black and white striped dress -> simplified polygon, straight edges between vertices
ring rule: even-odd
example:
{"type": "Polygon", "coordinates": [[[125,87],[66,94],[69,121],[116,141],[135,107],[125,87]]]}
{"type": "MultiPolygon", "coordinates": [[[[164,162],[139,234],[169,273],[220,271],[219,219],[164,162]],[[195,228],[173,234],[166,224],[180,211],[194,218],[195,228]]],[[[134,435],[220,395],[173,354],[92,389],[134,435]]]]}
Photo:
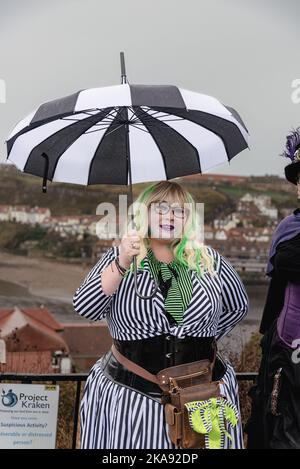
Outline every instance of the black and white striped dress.
{"type": "MultiPolygon", "coordinates": [[[[226,334],[244,317],[248,310],[248,297],[240,278],[230,263],[212,247],[208,248],[215,261],[215,268],[218,274],[214,278],[207,272],[201,280],[192,270],[193,295],[190,304],[184,313],[183,324],[170,324],[164,311],[164,298],[159,289],[154,298],[146,300],[141,299],[135,294],[132,274],[123,279],[114,295],[105,295],[102,290],[101,281],[101,273],[118,254],[118,247],[111,247],[102,257],[87,275],[82,284],[76,291],[73,300],[74,308],[80,315],[92,320],[106,319],[112,337],[121,340],[135,340],[148,338],[167,333],[182,338],[186,336],[220,338],[226,334]]],[[[112,381],[103,374],[100,364],[101,357],[91,369],[86,383],[80,411],[81,437],[81,448],[124,449],[172,449],[176,448],[169,438],[164,417],[164,408],[162,404],[148,396],[112,381]]],[[[228,361],[223,359],[227,370],[223,376],[222,394],[239,408],[238,385],[233,367],[228,361]]],[[[146,256],[143,270],[138,271],[138,289],[144,295],[149,295],[153,288],[153,282],[146,256]]],[[[232,441],[225,437],[225,448],[243,448],[242,427],[240,420],[237,426],[229,430],[232,441]]]]}

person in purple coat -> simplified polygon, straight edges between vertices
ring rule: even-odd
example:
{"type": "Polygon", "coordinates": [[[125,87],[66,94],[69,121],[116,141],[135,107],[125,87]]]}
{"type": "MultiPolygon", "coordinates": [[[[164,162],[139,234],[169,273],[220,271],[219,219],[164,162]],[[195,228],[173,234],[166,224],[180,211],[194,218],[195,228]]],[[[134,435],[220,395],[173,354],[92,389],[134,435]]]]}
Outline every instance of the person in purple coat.
{"type": "MultiPolygon", "coordinates": [[[[293,213],[282,220],[275,231],[272,240],[266,274],[270,277],[270,283],[259,331],[264,334],[261,341],[262,357],[257,383],[250,389],[249,395],[252,400],[252,406],[251,415],[246,426],[246,431],[248,435],[247,449],[300,449],[300,209],[296,208],[293,213]]],[[[285,175],[287,180],[297,186],[298,204],[300,200],[300,127],[287,136],[286,149],[283,155],[292,161],[285,168],[285,175]]]]}

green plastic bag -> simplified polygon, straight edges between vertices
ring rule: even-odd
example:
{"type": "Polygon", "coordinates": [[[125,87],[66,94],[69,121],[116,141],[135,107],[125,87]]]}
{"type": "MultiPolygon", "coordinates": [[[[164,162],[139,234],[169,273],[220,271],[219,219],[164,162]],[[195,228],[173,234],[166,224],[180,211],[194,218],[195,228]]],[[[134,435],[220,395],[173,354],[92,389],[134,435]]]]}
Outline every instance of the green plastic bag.
{"type": "Polygon", "coordinates": [[[205,435],[205,449],[224,449],[225,437],[226,435],[231,441],[232,439],[226,428],[226,424],[234,427],[238,424],[239,414],[238,410],[234,404],[223,397],[218,397],[200,401],[194,401],[186,403],[185,406],[188,410],[189,422],[193,430],[197,432],[205,435]]]}

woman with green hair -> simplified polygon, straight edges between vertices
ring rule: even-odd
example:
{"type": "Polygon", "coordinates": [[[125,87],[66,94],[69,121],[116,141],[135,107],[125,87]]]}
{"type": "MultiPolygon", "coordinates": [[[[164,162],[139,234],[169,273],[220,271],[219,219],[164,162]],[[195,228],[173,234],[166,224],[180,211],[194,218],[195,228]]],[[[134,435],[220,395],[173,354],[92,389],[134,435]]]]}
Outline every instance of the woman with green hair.
{"type": "MultiPolygon", "coordinates": [[[[118,246],[111,247],[91,270],[75,293],[73,300],[75,310],[81,315],[92,320],[106,319],[115,347],[126,358],[153,374],[165,368],[204,359],[213,359],[216,341],[229,332],[248,312],[248,297],[240,278],[230,263],[219,253],[202,242],[200,218],[196,205],[191,195],[178,183],[171,181],[161,181],[146,188],[136,200],[133,209],[135,228],[126,229],[118,246]],[[135,292],[132,256],[137,256],[138,275],[137,279],[139,295],[135,292]],[[149,297],[157,284],[158,288],[153,297],[149,297]]],[[[169,437],[160,387],[125,368],[110,350],[93,365],[87,380],[81,404],[81,448],[124,449],[172,449],[176,448],[169,437]]],[[[221,395],[235,413],[235,421],[231,420],[222,435],[222,448],[243,448],[243,438],[240,418],[237,382],[233,366],[218,353],[213,372],[213,379],[223,381],[220,385],[221,395]]]]}

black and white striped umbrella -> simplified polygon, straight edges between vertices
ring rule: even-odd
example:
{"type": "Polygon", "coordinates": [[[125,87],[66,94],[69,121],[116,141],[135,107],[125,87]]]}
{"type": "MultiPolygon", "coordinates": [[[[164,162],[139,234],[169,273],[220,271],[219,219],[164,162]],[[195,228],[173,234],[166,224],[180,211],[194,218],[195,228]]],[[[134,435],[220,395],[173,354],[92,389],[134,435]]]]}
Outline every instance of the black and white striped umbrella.
{"type": "MultiPolygon", "coordinates": [[[[83,90],[68,96],[45,103],[16,125],[7,140],[7,161],[12,163],[24,172],[43,177],[43,191],[46,192],[47,180],[85,185],[104,184],[130,185],[130,205],[133,201],[132,183],[165,180],[203,172],[229,161],[240,152],[248,147],[248,132],[242,120],[235,110],[222,104],[215,98],[170,85],[132,85],[127,83],[123,53],[121,53],[121,85],[83,90]]],[[[157,283],[150,297],[145,296],[138,292],[136,255],[133,258],[135,291],[140,298],[145,299],[152,298],[158,287],[157,283]]]]}
{"type": "Polygon", "coordinates": [[[125,67],[122,71],[123,81],[121,85],[90,89],[86,89],[65,97],[44,103],[16,125],[7,140],[7,159],[24,172],[44,177],[44,186],[47,180],[87,185],[98,184],[108,184],[127,185],[134,183],[170,179],[207,171],[230,160],[241,151],[248,147],[248,132],[242,120],[235,110],[222,104],[215,98],[170,85],[133,85],[126,83],[125,67]]]}

